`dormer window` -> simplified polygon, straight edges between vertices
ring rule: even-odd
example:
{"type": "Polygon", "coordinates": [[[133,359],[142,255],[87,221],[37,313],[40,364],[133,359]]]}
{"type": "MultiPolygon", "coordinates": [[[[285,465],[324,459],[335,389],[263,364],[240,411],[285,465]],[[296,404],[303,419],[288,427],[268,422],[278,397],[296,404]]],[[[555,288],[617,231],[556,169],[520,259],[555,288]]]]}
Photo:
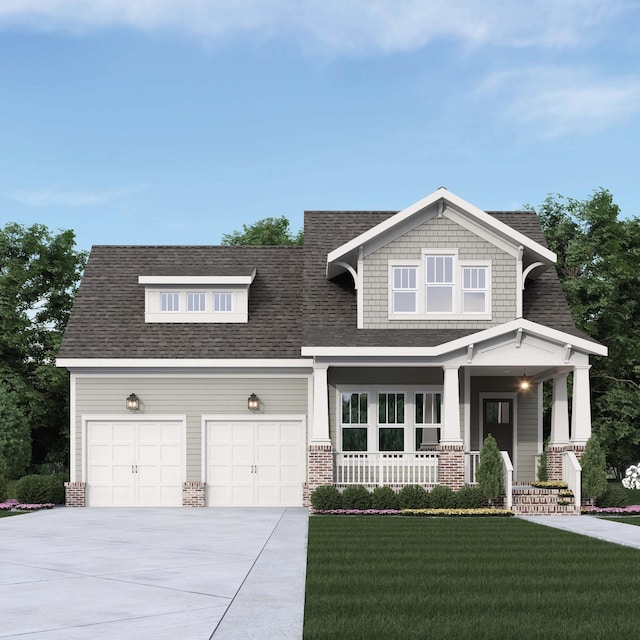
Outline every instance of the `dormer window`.
{"type": "Polygon", "coordinates": [[[248,290],[256,275],[255,268],[242,268],[232,271],[227,268],[225,273],[214,275],[197,274],[193,275],[157,274],[139,276],[138,281],[145,286],[145,321],[151,323],[248,323],[248,290]]]}
{"type": "Polygon", "coordinates": [[[424,249],[421,261],[389,261],[389,319],[409,319],[428,320],[451,319],[491,319],[491,261],[481,261],[459,260],[457,250],[424,249]]]}

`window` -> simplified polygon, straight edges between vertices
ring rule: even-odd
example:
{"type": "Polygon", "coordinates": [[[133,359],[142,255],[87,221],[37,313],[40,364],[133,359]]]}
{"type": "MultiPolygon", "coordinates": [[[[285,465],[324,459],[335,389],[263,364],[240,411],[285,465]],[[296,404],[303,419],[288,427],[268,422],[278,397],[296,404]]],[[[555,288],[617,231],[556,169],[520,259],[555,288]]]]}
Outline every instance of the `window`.
{"type": "Polygon", "coordinates": [[[400,313],[415,313],[417,310],[417,295],[418,291],[417,284],[417,275],[418,269],[415,267],[394,267],[392,270],[393,284],[392,298],[393,302],[393,312],[400,313]]]}
{"type": "Polygon", "coordinates": [[[378,435],[378,439],[379,451],[404,451],[404,432],[405,412],[404,393],[378,393],[378,422],[379,426],[378,435]],[[403,425],[400,427],[381,426],[383,425],[403,425]]]}
{"type": "Polygon", "coordinates": [[[464,266],[462,269],[462,313],[485,313],[487,304],[487,267],[481,266],[464,266]]]}
{"type": "Polygon", "coordinates": [[[161,292],[161,312],[179,312],[179,304],[180,294],[172,292],[161,292]]]}
{"type": "Polygon", "coordinates": [[[438,443],[440,439],[440,433],[442,410],[442,394],[438,392],[415,393],[415,422],[416,426],[415,433],[416,449],[430,449],[435,447],[438,443]]]}
{"type": "Polygon", "coordinates": [[[368,415],[368,393],[342,393],[342,451],[367,451],[368,415]]]}
{"type": "Polygon", "coordinates": [[[213,297],[213,306],[214,312],[232,312],[232,293],[228,292],[214,292],[213,297]]]}
{"type": "Polygon", "coordinates": [[[426,309],[426,313],[449,313],[453,312],[454,292],[454,255],[425,255],[426,309]]]}
{"type": "Polygon", "coordinates": [[[206,312],[206,293],[187,293],[187,310],[190,312],[206,312]]]}

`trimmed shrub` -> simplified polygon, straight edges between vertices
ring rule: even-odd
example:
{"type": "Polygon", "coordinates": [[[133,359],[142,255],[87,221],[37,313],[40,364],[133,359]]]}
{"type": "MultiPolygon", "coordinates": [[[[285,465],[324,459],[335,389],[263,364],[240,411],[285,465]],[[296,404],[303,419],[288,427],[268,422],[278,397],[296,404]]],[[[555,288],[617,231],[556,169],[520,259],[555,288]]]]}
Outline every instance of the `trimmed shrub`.
{"type": "Polygon", "coordinates": [[[601,496],[595,500],[598,507],[620,507],[620,508],[628,506],[628,496],[627,492],[623,487],[616,485],[609,485],[601,496]]]}
{"type": "Polygon", "coordinates": [[[460,509],[482,509],[485,505],[485,499],[479,487],[475,486],[463,486],[455,495],[455,506],[460,509]]]}
{"type": "Polygon", "coordinates": [[[399,509],[400,505],[398,494],[389,487],[387,485],[382,487],[376,487],[371,494],[371,504],[373,509],[399,509]]]}
{"type": "Polygon", "coordinates": [[[605,454],[600,445],[596,436],[592,435],[589,439],[586,444],[585,450],[580,460],[582,468],[582,495],[592,501],[604,496],[607,490],[607,479],[605,454]]]}
{"type": "Polygon", "coordinates": [[[49,503],[60,504],[64,502],[64,479],[60,476],[48,476],[31,474],[21,477],[16,484],[16,496],[19,502],[27,504],[42,504],[49,503]]]}
{"type": "Polygon", "coordinates": [[[485,439],[480,454],[480,463],[478,467],[476,476],[478,484],[483,495],[491,504],[498,499],[500,495],[504,493],[504,484],[503,461],[495,439],[490,433],[485,439]]]}
{"type": "Polygon", "coordinates": [[[538,464],[537,473],[537,481],[548,481],[547,456],[546,449],[540,456],[538,464]]]}
{"type": "Polygon", "coordinates": [[[310,500],[312,507],[317,510],[323,510],[342,509],[342,495],[337,488],[331,485],[324,485],[318,487],[311,493],[310,500]]]}
{"type": "Polygon", "coordinates": [[[455,495],[452,489],[449,487],[439,485],[432,489],[429,494],[429,507],[435,509],[447,509],[454,508],[456,505],[455,495]]]}
{"type": "Polygon", "coordinates": [[[358,509],[363,510],[371,508],[372,497],[370,492],[363,485],[349,485],[342,493],[342,504],[344,509],[358,509]]]}
{"type": "Polygon", "coordinates": [[[7,465],[4,457],[0,454],[0,502],[3,502],[8,496],[8,488],[7,469],[7,465]]]}
{"type": "Polygon", "coordinates": [[[423,509],[429,507],[429,497],[424,488],[418,485],[407,485],[402,488],[398,494],[401,509],[423,509]]]}

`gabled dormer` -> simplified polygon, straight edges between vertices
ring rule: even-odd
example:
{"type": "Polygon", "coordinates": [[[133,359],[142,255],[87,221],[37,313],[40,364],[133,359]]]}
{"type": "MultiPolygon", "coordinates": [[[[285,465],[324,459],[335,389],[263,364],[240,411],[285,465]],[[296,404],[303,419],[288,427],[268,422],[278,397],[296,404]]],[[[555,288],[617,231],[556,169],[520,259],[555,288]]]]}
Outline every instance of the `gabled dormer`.
{"type": "Polygon", "coordinates": [[[158,270],[138,277],[139,284],[145,285],[145,323],[248,323],[248,290],[256,275],[256,270],[253,266],[244,268],[218,268],[213,273],[210,269],[205,273],[192,268],[186,273],[179,273],[175,270],[158,270]]]}
{"type": "Polygon", "coordinates": [[[470,204],[444,188],[435,192],[332,251],[327,256],[327,278],[332,279],[346,270],[352,275],[357,292],[358,312],[358,327],[371,329],[434,328],[486,329],[522,317],[523,290],[528,279],[535,279],[556,262],[556,256],[550,250],[491,215],[470,204]]]}

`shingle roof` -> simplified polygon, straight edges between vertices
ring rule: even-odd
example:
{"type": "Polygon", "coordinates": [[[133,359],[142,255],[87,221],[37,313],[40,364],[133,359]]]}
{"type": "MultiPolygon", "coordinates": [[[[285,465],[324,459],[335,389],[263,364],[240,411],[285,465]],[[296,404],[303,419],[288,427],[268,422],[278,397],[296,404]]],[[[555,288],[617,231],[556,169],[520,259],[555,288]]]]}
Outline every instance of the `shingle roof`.
{"type": "MultiPolygon", "coordinates": [[[[345,211],[312,211],[305,214],[305,247],[181,246],[95,246],[92,250],[58,356],[66,358],[298,358],[302,346],[433,346],[475,333],[474,329],[426,330],[386,329],[379,330],[357,329],[356,292],[350,275],[345,273],[330,281],[326,279],[326,257],[331,250],[393,215],[392,211],[349,212],[345,211]],[[144,285],[138,283],[139,275],[248,275],[255,267],[258,272],[249,289],[249,321],[245,324],[212,324],[144,323],[144,285]]],[[[524,318],[590,340],[575,327],[555,269],[549,269],[536,281],[527,281],[523,303],[524,318]]],[[[546,243],[535,212],[492,212],[496,218],[544,246],[546,243]]]]}
{"type": "Polygon", "coordinates": [[[63,358],[300,358],[301,334],[301,295],[302,247],[138,246],[95,246],[92,250],[58,356],[63,358]],[[237,274],[247,270],[247,264],[257,269],[255,280],[249,288],[249,321],[245,324],[212,324],[144,323],[144,285],[138,284],[138,275],[172,271],[188,275],[232,273],[237,274]]]}

